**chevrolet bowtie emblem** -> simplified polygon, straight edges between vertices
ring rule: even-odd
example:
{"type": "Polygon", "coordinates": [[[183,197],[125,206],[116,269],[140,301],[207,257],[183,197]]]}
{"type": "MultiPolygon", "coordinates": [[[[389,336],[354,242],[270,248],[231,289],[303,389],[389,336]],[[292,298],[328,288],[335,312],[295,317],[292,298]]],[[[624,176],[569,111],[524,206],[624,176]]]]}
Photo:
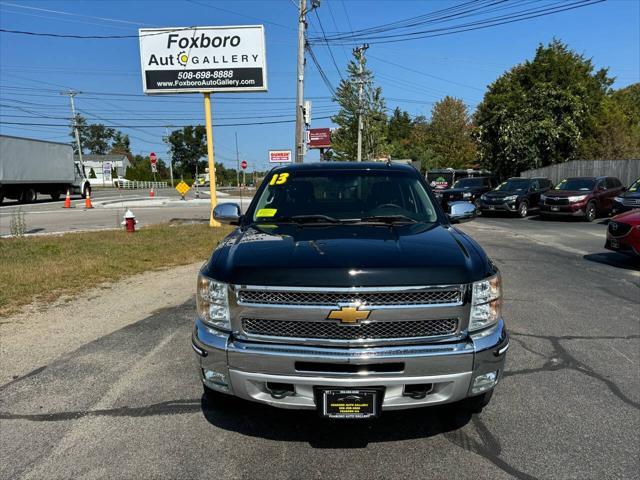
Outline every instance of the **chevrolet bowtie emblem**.
{"type": "Polygon", "coordinates": [[[342,323],[356,323],[361,320],[365,320],[368,319],[371,312],[370,310],[358,310],[358,308],[352,307],[342,307],[338,310],[332,310],[327,318],[329,319],[338,320],[342,323]]]}

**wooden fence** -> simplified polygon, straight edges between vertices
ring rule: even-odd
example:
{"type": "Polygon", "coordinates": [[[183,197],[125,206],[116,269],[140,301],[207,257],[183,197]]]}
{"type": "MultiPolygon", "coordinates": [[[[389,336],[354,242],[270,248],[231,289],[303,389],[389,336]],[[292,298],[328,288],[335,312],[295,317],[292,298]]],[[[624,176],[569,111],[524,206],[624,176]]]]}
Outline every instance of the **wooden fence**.
{"type": "Polygon", "coordinates": [[[635,159],[631,160],[577,160],[535,169],[527,170],[520,173],[520,177],[546,177],[557,183],[565,178],[584,176],[610,176],[617,177],[625,186],[629,186],[640,177],[640,159],[635,159]]]}

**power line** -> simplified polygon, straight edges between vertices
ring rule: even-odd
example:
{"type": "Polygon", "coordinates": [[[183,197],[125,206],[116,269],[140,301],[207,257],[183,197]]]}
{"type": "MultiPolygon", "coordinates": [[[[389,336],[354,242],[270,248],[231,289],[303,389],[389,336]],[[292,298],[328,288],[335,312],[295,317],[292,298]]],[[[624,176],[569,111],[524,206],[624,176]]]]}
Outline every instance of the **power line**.
{"type": "Polygon", "coordinates": [[[107,17],[101,17],[86,15],[75,13],[43,8],[30,6],[3,2],[0,5],[31,10],[44,12],[77,17],[87,18],[118,23],[122,23],[127,24],[138,26],[139,25],[147,25],[151,26],[150,24],[146,24],[142,22],[137,22],[125,20],[109,18],[107,17]]]}
{"type": "MultiPolygon", "coordinates": [[[[356,32],[352,34],[345,33],[334,36],[329,36],[327,41],[334,44],[352,44],[358,41],[365,40],[371,43],[394,43],[447,35],[488,28],[501,25],[513,23],[589,6],[606,1],[607,0],[580,0],[572,3],[558,2],[554,6],[537,9],[524,10],[506,15],[446,27],[388,35],[380,35],[365,33],[360,34],[356,32]]],[[[324,43],[324,38],[316,37],[309,40],[313,43],[324,43]]]]}
{"type": "Polygon", "coordinates": [[[314,52],[311,47],[308,43],[306,46],[308,52],[322,79],[328,89],[332,94],[335,98],[335,89],[318,61],[316,56],[314,52]]]}
{"type": "Polygon", "coordinates": [[[314,9],[315,14],[322,32],[323,37],[325,40],[327,49],[328,49],[331,58],[334,66],[341,80],[345,80],[344,79],[338,66],[332,51],[331,47],[327,41],[326,43],[326,34],[318,13],[317,9],[314,9]]]}
{"type": "MultiPolygon", "coordinates": [[[[257,122],[229,123],[231,124],[214,124],[212,125],[218,127],[239,126],[264,125],[269,124],[277,124],[294,123],[296,119],[288,119],[288,120],[257,122]]],[[[62,124],[34,123],[10,122],[0,121],[0,125],[15,125],[61,127],[68,127],[68,125],[62,124]]],[[[109,127],[118,128],[165,128],[165,125],[108,125],[109,127]]],[[[317,119],[328,119],[332,116],[323,116],[321,117],[317,117],[317,119]]],[[[181,128],[192,125],[177,125],[174,127],[181,128]]]]}

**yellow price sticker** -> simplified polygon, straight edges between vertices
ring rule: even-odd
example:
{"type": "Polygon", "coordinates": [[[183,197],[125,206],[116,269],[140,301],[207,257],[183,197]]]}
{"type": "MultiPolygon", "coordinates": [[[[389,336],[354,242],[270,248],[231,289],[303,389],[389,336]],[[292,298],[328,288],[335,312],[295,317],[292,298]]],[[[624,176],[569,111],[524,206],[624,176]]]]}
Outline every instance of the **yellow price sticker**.
{"type": "Polygon", "coordinates": [[[260,208],[256,214],[256,217],[264,217],[262,218],[269,217],[273,217],[277,213],[277,209],[265,208],[261,209],[260,208]]]}
{"type": "Polygon", "coordinates": [[[273,176],[269,183],[269,185],[273,186],[274,185],[280,185],[285,184],[289,176],[289,173],[284,172],[286,173],[274,174],[273,176]]]}

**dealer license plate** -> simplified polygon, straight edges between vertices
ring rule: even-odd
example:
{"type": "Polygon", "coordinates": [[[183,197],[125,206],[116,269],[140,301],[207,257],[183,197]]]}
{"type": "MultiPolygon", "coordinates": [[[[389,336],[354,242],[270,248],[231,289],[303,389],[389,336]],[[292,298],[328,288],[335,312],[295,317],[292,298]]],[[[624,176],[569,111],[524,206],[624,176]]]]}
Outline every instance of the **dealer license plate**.
{"type": "Polygon", "coordinates": [[[620,247],[619,240],[615,239],[611,239],[610,242],[610,246],[615,249],[619,249],[620,247]]]}
{"type": "Polygon", "coordinates": [[[551,209],[551,211],[559,211],[560,209],[560,208],[556,206],[552,206],[551,209]]]}
{"type": "Polygon", "coordinates": [[[324,416],[332,418],[351,419],[359,419],[373,417],[379,415],[379,395],[383,395],[383,391],[371,389],[329,389],[327,390],[321,390],[321,411],[324,416]]]}

